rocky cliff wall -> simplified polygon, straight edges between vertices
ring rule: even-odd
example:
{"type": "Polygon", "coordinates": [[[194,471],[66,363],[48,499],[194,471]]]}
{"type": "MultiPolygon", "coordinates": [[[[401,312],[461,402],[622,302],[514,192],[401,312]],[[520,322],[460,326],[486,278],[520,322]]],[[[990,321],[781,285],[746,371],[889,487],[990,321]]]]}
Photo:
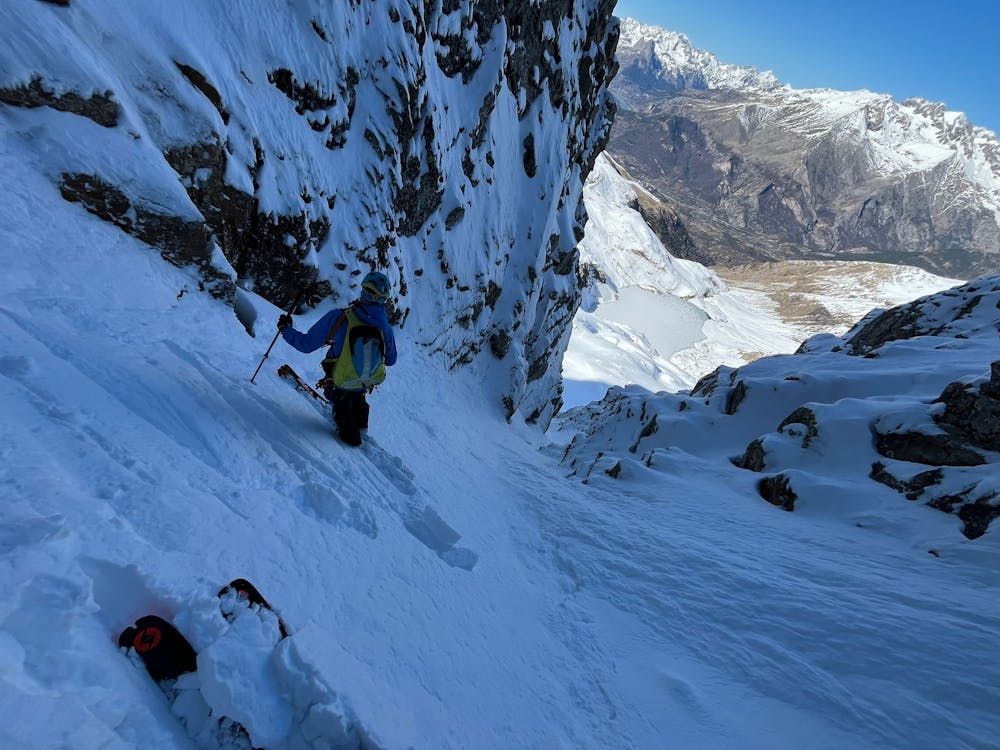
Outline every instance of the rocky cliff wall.
{"type": "Polygon", "coordinates": [[[493,385],[507,415],[545,423],[560,404],[559,364],[577,304],[576,248],[586,217],[581,198],[582,183],[606,141],[615,106],[606,89],[615,71],[616,20],[610,15],[614,0],[515,2],[459,0],[297,1],[142,2],[16,0],[0,9],[7,46],[0,54],[0,120],[33,146],[38,162],[64,199],[81,203],[81,220],[107,220],[156,247],[170,262],[197,266],[203,286],[226,300],[256,292],[278,306],[344,304],[356,294],[359,276],[371,268],[387,272],[399,292],[393,314],[404,335],[440,353],[451,365],[475,365],[493,385]]]}

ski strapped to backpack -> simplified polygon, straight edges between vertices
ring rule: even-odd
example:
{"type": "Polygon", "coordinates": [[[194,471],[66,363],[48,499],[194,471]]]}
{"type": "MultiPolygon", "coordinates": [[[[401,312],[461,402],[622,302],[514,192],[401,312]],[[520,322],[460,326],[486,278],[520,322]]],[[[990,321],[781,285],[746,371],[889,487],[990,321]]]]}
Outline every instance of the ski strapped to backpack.
{"type": "Polygon", "coordinates": [[[332,328],[326,343],[331,346],[337,332],[346,324],[347,328],[341,350],[337,356],[324,359],[322,363],[326,376],[316,384],[320,387],[332,386],[342,390],[358,391],[371,389],[383,382],[385,378],[385,345],[383,332],[376,326],[366,323],[359,318],[353,308],[346,308],[332,328]]]}

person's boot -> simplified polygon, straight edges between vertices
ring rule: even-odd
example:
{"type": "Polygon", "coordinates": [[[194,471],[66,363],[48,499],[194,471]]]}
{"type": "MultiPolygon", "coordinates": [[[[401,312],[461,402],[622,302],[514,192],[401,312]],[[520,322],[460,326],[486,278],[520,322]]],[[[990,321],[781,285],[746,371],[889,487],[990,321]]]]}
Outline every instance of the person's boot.
{"type": "Polygon", "coordinates": [[[362,443],[360,430],[356,428],[352,429],[348,428],[338,428],[338,436],[341,441],[350,446],[355,447],[359,447],[362,443]]]}

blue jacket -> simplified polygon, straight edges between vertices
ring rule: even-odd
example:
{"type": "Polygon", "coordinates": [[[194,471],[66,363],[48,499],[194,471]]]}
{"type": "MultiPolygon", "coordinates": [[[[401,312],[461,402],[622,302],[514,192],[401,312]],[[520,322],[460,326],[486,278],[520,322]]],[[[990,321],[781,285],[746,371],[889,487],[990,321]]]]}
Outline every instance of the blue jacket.
{"type": "MultiPolygon", "coordinates": [[[[321,318],[305,333],[297,331],[294,327],[288,326],[282,330],[282,336],[286,342],[301,352],[308,353],[315,351],[326,343],[332,329],[344,310],[339,308],[330,311],[321,318]]],[[[355,313],[361,321],[379,328],[383,334],[385,345],[385,365],[389,366],[394,365],[398,357],[393,331],[388,319],[388,314],[382,304],[361,299],[352,305],[355,313]]],[[[346,336],[347,328],[346,322],[340,326],[335,334],[331,345],[326,356],[333,358],[339,356],[346,336]]]]}

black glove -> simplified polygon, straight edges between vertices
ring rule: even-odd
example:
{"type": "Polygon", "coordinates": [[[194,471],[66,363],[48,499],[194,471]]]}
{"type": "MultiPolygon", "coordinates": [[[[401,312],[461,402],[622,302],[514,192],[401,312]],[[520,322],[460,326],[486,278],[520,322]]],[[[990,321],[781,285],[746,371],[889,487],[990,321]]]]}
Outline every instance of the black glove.
{"type": "Polygon", "coordinates": [[[277,322],[277,327],[279,331],[283,330],[284,328],[289,327],[293,325],[293,321],[292,316],[284,312],[279,318],[277,322]]]}

